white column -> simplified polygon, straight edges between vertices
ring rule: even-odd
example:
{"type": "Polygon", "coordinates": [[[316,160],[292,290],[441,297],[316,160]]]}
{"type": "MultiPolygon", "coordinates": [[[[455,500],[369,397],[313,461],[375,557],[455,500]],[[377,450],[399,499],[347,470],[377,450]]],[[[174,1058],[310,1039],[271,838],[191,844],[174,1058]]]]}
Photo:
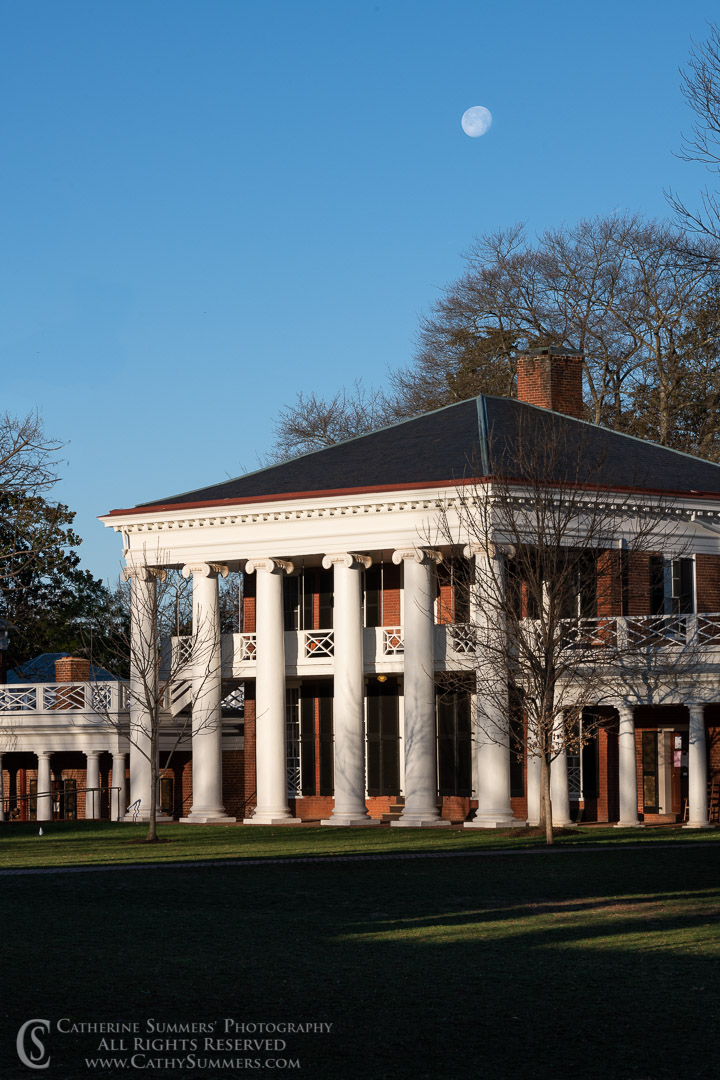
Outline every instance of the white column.
{"type": "Polygon", "coordinates": [[[704,705],[688,705],[689,717],[688,793],[688,804],[689,810],[686,828],[711,828],[708,812],[707,773],[707,754],[704,711],[704,705]]]}
{"type": "Polygon", "coordinates": [[[126,754],[118,752],[113,754],[112,773],[111,814],[111,820],[121,821],[127,809],[126,788],[126,754]]]}
{"type": "Polygon", "coordinates": [[[37,756],[38,761],[37,774],[37,821],[52,821],[51,770],[51,753],[47,751],[38,751],[37,756]]]}
{"type": "Polygon", "coordinates": [[[393,562],[397,565],[404,562],[404,738],[405,804],[401,817],[390,825],[410,827],[449,826],[449,822],[442,819],[437,804],[437,750],[434,673],[434,627],[433,564],[442,558],[438,553],[421,549],[410,548],[393,552],[393,562]]]}
{"type": "Polygon", "coordinates": [[[470,828],[501,828],[522,827],[527,823],[514,818],[511,806],[510,761],[510,724],[507,688],[507,674],[499,660],[503,652],[482,654],[484,641],[491,649],[495,642],[503,639],[506,631],[504,609],[504,555],[511,550],[489,543],[485,545],[467,545],[464,554],[475,559],[475,620],[478,630],[477,683],[477,744],[478,808],[474,819],[464,824],[470,828]]]}
{"type": "Polygon", "coordinates": [[[222,803],[222,665],[218,578],[228,576],[227,566],[202,562],[184,566],[182,573],[186,578],[193,574],[193,635],[191,659],[192,679],[192,775],[193,801],[189,815],[181,821],[199,823],[235,821],[226,812],[222,803]]]}
{"type": "Polygon", "coordinates": [[[325,555],[323,562],[324,569],[333,568],[334,676],[333,724],[334,728],[334,808],[330,817],[322,821],[323,825],[363,826],[380,824],[369,816],[365,801],[364,672],[362,594],[362,570],[372,565],[370,557],[348,553],[325,555]]]}
{"type": "Polygon", "coordinates": [[[560,715],[555,718],[555,729],[558,744],[563,744],[563,748],[557,752],[551,763],[550,776],[550,790],[552,809],[552,821],[553,827],[570,827],[575,824],[570,817],[570,809],[567,758],[567,752],[564,746],[564,718],[560,715]]]}
{"type": "Polygon", "coordinates": [[[527,803],[527,825],[532,826],[538,826],[540,821],[541,791],[541,761],[539,755],[528,755],[526,765],[527,803]]]}
{"type": "Polygon", "coordinates": [[[124,821],[146,821],[150,819],[151,778],[151,738],[153,724],[159,717],[157,657],[157,580],[165,580],[165,571],[157,568],[141,566],[125,568],[123,578],[132,582],[131,610],[131,643],[130,674],[128,690],[130,758],[130,803],[124,821]]]}
{"type": "Polygon", "coordinates": [[[618,752],[619,770],[619,820],[616,827],[639,827],[638,805],[637,768],[634,715],[634,709],[629,706],[618,706],[619,720],[618,752]]]}
{"type": "Polygon", "coordinates": [[[0,821],[5,821],[5,791],[4,786],[3,763],[3,755],[0,753],[0,821]]]}
{"type": "Polygon", "coordinates": [[[86,795],[85,820],[98,820],[101,815],[101,795],[100,788],[99,751],[86,751],[86,795]]]}
{"type": "Polygon", "coordinates": [[[256,604],[256,780],[257,804],[252,816],[244,820],[244,824],[263,825],[284,824],[299,820],[292,818],[289,808],[286,751],[286,700],[283,595],[283,574],[292,572],[294,564],[279,559],[263,558],[246,563],[246,574],[257,573],[256,604]]]}

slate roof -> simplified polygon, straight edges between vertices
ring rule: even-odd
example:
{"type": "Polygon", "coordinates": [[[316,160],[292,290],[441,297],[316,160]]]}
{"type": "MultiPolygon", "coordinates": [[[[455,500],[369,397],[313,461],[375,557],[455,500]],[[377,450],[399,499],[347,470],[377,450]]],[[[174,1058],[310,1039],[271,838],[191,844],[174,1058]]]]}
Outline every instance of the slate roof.
{"type": "Polygon", "coordinates": [[[461,402],[303,456],[220,483],[138,505],[135,511],[252,500],[256,498],[358,490],[371,491],[447,484],[470,478],[478,479],[494,475],[522,481],[529,462],[540,462],[549,445],[555,448],[545,462],[559,482],[571,480],[616,488],[720,496],[720,465],[512,399],[483,396],[461,402]]]}
{"type": "MultiPolygon", "coordinates": [[[[52,653],[43,653],[15,669],[8,670],[6,678],[6,683],[38,683],[55,682],[55,661],[72,655],[65,652],[54,652],[52,653]]],[[[90,672],[90,681],[117,681],[116,677],[104,669],[96,665],[91,665],[90,672]]]]}

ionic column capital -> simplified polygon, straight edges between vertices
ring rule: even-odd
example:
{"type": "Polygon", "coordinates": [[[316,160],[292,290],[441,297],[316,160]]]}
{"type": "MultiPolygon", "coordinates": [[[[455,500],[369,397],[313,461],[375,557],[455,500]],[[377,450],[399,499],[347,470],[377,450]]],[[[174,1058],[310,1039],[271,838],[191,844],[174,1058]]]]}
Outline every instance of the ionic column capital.
{"type": "Polygon", "coordinates": [[[154,580],[165,581],[167,575],[166,570],[161,567],[142,565],[136,566],[126,566],[122,571],[122,579],[126,582],[132,579],[140,581],[147,582],[154,580]]]}
{"type": "Polygon", "coordinates": [[[92,749],[94,750],[87,750],[83,751],[87,759],[88,758],[98,758],[104,752],[100,750],[92,749]]]}
{"type": "Polygon", "coordinates": [[[224,578],[228,576],[229,570],[227,566],[223,564],[204,562],[197,562],[185,564],[182,569],[182,573],[185,578],[189,578],[191,574],[206,578],[214,576],[218,576],[224,578]]]}
{"type": "Polygon", "coordinates": [[[43,759],[49,759],[52,755],[53,751],[41,749],[36,751],[36,755],[38,759],[42,758],[43,759]]]}
{"type": "Polygon", "coordinates": [[[419,564],[432,563],[439,563],[443,561],[443,556],[441,552],[431,549],[419,547],[409,547],[395,550],[392,556],[392,560],[395,565],[399,565],[404,561],[414,561],[419,564]]]}
{"type": "Polygon", "coordinates": [[[470,558],[477,555],[483,555],[492,560],[504,557],[512,558],[516,553],[516,549],[515,545],[507,543],[497,543],[489,541],[485,543],[469,543],[463,548],[463,553],[466,558],[470,558]]]}
{"type": "Polygon", "coordinates": [[[337,553],[327,554],[323,557],[322,564],[323,568],[327,570],[331,569],[335,565],[341,565],[349,569],[368,569],[372,564],[372,559],[370,556],[347,552],[349,553],[337,553]]]}
{"type": "Polygon", "coordinates": [[[264,571],[268,573],[281,573],[291,574],[294,569],[294,565],[292,561],[276,558],[266,557],[262,557],[251,560],[246,563],[245,570],[246,574],[252,574],[258,571],[264,571]]]}

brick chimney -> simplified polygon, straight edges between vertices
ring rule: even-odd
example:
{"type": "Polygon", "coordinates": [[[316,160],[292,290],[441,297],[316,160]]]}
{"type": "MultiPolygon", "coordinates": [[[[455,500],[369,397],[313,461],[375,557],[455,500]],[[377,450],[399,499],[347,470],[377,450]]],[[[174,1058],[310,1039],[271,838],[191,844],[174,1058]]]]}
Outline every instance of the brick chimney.
{"type": "Polygon", "coordinates": [[[562,347],[546,346],[517,356],[517,398],[522,401],[580,419],[584,416],[582,392],[583,352],[562,347]]]}
{"type": "Polygon", "coordinates": [[[55,681],[59,683],[71,683],[88,682],[90,678],[90,664],[89,660],[82,658],[68,656],[55,660],[55,681]]]}

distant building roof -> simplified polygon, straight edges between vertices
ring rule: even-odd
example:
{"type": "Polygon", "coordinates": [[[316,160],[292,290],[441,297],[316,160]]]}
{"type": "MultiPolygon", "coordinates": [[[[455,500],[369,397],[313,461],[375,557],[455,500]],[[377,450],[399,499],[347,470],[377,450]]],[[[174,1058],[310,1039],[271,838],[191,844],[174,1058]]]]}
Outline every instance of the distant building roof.
{"type": "MultiPolygon", "coordinates": [[[[34,683],[55,682],[55,661],[70,656],[65,652],[55,652],[53,653],[44,653],[16,668],[8,671],[6,678],[7,683],[34,683]]],[[[90,681],[118,681],[114,675],[97,665],[90,665],[90,681]]]]}
{"type": "Polygon", "coordinates": [[[481,395],[303,456],[226,481],[136,506],[133,512],[251,501],[255,499],[428,486],[501,476],[522,479],[521,459],[529,460],[551,438],[558,440],[568,461],[581,461],[575,481],[622,489],[720,497],[720,466],[703,459],[513,399],[481,395]]]}

